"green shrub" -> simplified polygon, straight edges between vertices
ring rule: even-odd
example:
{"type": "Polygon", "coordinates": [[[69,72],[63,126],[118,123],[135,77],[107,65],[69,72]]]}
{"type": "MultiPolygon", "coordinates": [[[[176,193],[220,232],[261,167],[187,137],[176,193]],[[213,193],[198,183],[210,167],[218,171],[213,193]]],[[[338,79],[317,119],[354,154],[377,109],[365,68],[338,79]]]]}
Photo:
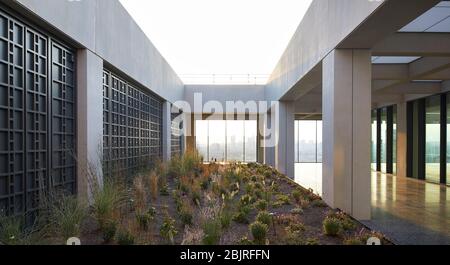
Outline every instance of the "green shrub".
{"type": "Polygon", "coordinates": [[[289,224],[287,228],[285,229],[291,233],[300,233],[305,231],[306,230],[304,225],[303,224],[299,222],[297,222],[289,224]]]}
{"type": "Polygon", "coordinates": [[[223,209],[220,214],[221,227],[224,229],[226,229],[230,227],[233,216],[231,210],[227,209],[223,209]]]}
{"type": "Polygon", "coordinates": [[[79,237],[82,223],[87,215],[87,209],[85,205],[79,202],[79,200],[74,196],[59,196],[49,204],[50,206],[48,218],[51,225],[51,229],[58,235],[62,237],[64,243],[69,237],[79,237]]]}
{"type": "Polygon", "coordinates": [[[241,245],[246,246],[253,245],[253,242],[250,240],[249,240],[247,236],[246,236],[242,237],[242,238],[238,240],[237,245],[241,245]]]}
{"type": "Polygon", "coordinates": [[[93,214],[101,229],[102,229],[106,222],[117,218],[118,211],[119,211],[126,201],[126,195],[125,191],[122,186],[117,182],[111,179],[106,178],[104,184],[102,188],[98,187],[94,189],[93,196],[93,205],[92,203],[93,214]]]}
{"type": "Polygon", "coordinates": [[[245,186],[245,190],[247,194],[253,194],[253,193],[255,189],[254,183],[247,183],[245,186]]]}
{"type": "Polygon", "coordinates": [[[248,206],[253,203],[254,203],[255,200],[250,195],[247,194],[242,196],[239,203],[240,203],[240,206],[248,206]]]}
{"type": "Polygon", "coordinates": [[[297,189],[293,190],[291,194],[294,200],[298,203],[300,202],[300,201],[303,197],[302,192],[297,189]]]}
{"type": "Polygon", "coordinates": [[[329,206],[322,200],[314,200],[309,204],[313,207],[324,208],[329,206]]]}
{"type": "Polygon", "coordinates": [[[313,246],[318,245],[319,245],[319,240],[315,238],[308,238],[305,243],[307,245],[312,245],[310,246],[315,245],[313,246]]]}
{"type": "Polygon", "coordinates": [[[193,189],[192,192],[192,200],[195,205],[200,206],[201,198],[201,192],[199,190],[193,189]]]}
{"type": "Polygon", "coordinates": [[[258,221],[256,221],[249,226],[249,229],[253,237],[255,244],[260,245],[265,245],[268,231],[268,226],[258,221]]]}
{"type": "Polygon", "coordinates": [[[249,222],[248,215],[249,214],[244,211],[239,211],[234,215],[232,220],[237,223],[244,224],[248,224],[249,222]]]}
{"type": "Polygon", "coordinates": [[[272,223],[272,217],[269,212],[265,211],[262,211],[257,215],[256,220],[268,226],[270,226],[272,223]]]}
{"type": "Polygon", "coordinates": [[[265,187],[261,184],[263,183],[257,182],[254,184],[255,189],[257,190],[261,190],[265,187]]]}
{"type": "Polygon", "coordinates": [[[178,232],[175,227],[175,220],[169,216],[167,214],[160,228],[160,235],[173,245],[174,243],[174,238],[177,234],[178,232]]]}
{"type": "Polygon", "coordinates": [[[303,210],[302,208],[295,208],[290,211],[292,214],[298,215],[302,215],[304,211],[303,210]]]}
{"type": "Polygon", "coordinates": [[[163,184],[165,185],[160,185],[160,195],[163,196],[169,196],[169,188],[168,184],[163,184]]]}
{"type": "Polygon", "coordinates": [[[203,225],[204,236],[203,239],[203,244],[208,245],[216,245],[219,243],[221,236],[222,231],[221,230],[221,221],[216,219],[210,219],[212,220],[207,220],[203,225]]]}
{"type": "Polygon", "coordinates": [[[114,238],[116,234],[117,230],[117,226],[118,226],[117,222],[112,220],[107,220],[109,221],[106,221],[101,231],[104,242],[107,243],[111,242],[114,238]]]}
{"type": "Polygon", "coordinates": [[[343,241],[344,245],[364,245],[363,241],[358,237],[353,237],[355,238],[350,238],[346,239],[343,241]]]}
{"type": "Polygon", "coordinates": [[[325,235],[330,236],[336,236],[341,232],[342,226],[340,220],[336,218],[332,217],[327,217],[323,222],[323,230],[325,235]]]}
{"type": "Polygon", "coordinates": [[[282,205],[290,205],[290,201],[289,196],[283,194],[279,194],[277,195],[276,196],[276,203],[278,203],[282,205]]]}
{"type": "Polygon", "coordinates": [[[154,218],[154,214],[152,210],[150,210],[144,213],[136,213],[136,218],[138,225],[139,223],[140,228],[146,231],[153,220],[154,218]]]}
{"type": "Polygon", "coordinates": [[[268,202],[265,200],[258,200],[255,204],[255,208],[261,211],[264,211],[268,209],[268,202]]]}
{"type": "Polygon", "coordinates": [[[205,191],[208,190],[208,189],[210,185],[210,179],[206,179],[202,181],[201,180],[200,185],[201,189],[205,191]]]}
{"type": "Polygon", "coordinates": [[[183,223],[183,224],[187,225],[191,225],[193,222],[193,211],[191,206],[185,203],[181,210],[179,214],[180,214],[180,218],[183,223]]]}
{"type": "Polygon", "coordinates": [[[135,241],[134,235],[127,230],[120,230],[117,236],[117,243],[120,245],[134,245],[135,241]]]}
{"type": "Polygon", "coordinates": [[[234,182],[236,183],[232,183],[229,188],[230,191],[233,192],[237,192],[241,189],[240,188],[239,182],[234,182]]]}
{"type": "Polygon", "coordinates": [[[0,242],[7,245],[13,245],[20,244],[21,240],[23,237],[22,222],[19,218],[15,217],[6,217],[0,216],[0,242]]]}

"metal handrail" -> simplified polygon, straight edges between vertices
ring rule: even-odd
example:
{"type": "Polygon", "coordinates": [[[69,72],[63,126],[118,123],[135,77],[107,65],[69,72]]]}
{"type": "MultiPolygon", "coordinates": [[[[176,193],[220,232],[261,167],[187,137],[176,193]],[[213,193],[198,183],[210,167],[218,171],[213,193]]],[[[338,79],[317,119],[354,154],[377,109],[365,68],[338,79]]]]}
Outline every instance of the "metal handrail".
{"type": "Polygon", "coordinates": [[[268,79],[269,79],[270,75],[266,74],[183,74],[179,76],[185,84],[239,84],[258,85],[262,85],[266,84],[268,79]]]}

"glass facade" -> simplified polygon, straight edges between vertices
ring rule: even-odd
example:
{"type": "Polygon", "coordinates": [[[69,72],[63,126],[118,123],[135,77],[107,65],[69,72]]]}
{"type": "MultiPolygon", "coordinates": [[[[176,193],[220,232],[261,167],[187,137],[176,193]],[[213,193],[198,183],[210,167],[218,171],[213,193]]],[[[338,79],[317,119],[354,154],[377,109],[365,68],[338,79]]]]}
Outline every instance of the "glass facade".
{"type": "Polygon", "coordinates": [[[446,97],[446,116],[447,114],[446,121],[446,184],[449,185],[450,185],[450,94],[447,94],[446,97]]]}
{"type": "Polygon", "coordinates": [[[436,183],[440,183],[440,146],[441,130],[440,121],[441,117],[440,106],[440,102],[441,100],[439,95],[430,97],[425,100],[425,179],[430,182],[436,183]]]}
{"type": "Polygon", "coordinates": [[[295,122],[295,162],[298,163],[322,163],[322,121],[316,120],[300,120],[295,122]]]}
{"type": "Polygon", "coordinates": [[[408,126],[407,137],[407,176],[413,178],[439,184],[450,184],[450,94],[439,94],[409,102],[407,112],[408,118],[407,122],[408,126]]]}
{"type": "Polygon", "coordinates": [[[392,130],[392,135],[393,139],[392,146],[392,172],[394,175],[397,174],[397,108],[395,105],[393,108],[393,114],[392,119],[393,123],[392,130]]]}
{"type": "Polygon", "coordinates": [[[397,148],[397,113],[396,106],[389,106],[378,109],[372,110],[371,119],[371,166],[372,170],[390,174],[396,174],[397,170],[397,154],[396,156],[397,148]]]}
{"type": "Polygon", "coordinates": [[[377,169],[377,131],[378,125],[377,114],[377,110],[372,110],[372,116],[371,114],[372,119],[371,126],[371,166],[372,170],[376,171],[377,169]]]}
{"type": "Polygon", "coordinates": [[[198,151],[203,157],[205,162],[215,161],[220,162],[257,162],[257,121],[249,120],[232,120],[228,121],[222,120],[197,120],[195,124],[196,146],[198,151]]]}
{"type": "Polygon", "coordinates": [[[380,120],[381,128],[380,141],[381,145],[380,146],[380,160],[381,172],[385,173],[389,173],[387,171],[387,110],[388,109],[384,108],[380,110],[381,112],[381,122],[380,120]]]}

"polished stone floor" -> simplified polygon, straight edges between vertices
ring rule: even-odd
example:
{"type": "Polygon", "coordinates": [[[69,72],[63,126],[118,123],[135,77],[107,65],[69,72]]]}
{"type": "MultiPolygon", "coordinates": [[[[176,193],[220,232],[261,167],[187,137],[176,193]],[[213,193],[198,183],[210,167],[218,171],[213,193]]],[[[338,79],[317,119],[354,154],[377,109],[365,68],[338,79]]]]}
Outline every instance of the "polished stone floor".
{"type": "MultiPolygon", "coordinates": [[[[445,244],[450,245],[450,187],[407,178],[401,178],[391,175],[376,172],[372,172],[372,210],[373,216],[372,220],[363,222],[369,227],[381,232],[391,238],[392,241],[397,244],[445,244]]],[[[321,194],[322,190],[321,179],[322,174],[321,169],[322,164],[295,164],[295,178],[298,183],[304,187],[311,188],[317,193],[321,194]]]]}
{"type": "Polygon", "coordinates": [[[381,232],[389,236],[395,243],[402,244],[450,244],[450,187],[407,178],[401,178],[391,175],[376,172],[372,172],[372,207],[373,217],[371,221],[365,222],[368,226],[381,232]]]}

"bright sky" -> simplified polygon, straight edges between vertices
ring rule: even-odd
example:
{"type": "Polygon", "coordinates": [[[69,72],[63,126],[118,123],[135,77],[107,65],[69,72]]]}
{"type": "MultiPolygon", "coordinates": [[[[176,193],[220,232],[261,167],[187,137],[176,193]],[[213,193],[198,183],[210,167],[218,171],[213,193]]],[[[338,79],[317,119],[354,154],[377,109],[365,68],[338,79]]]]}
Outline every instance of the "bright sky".
{"type": "Polygon", "coordinates": [[[164,57],[179,75],[194,74],[271,74],[282,54],[304,15],[312,0],[144,0],[120,0],[164,57]]]}

